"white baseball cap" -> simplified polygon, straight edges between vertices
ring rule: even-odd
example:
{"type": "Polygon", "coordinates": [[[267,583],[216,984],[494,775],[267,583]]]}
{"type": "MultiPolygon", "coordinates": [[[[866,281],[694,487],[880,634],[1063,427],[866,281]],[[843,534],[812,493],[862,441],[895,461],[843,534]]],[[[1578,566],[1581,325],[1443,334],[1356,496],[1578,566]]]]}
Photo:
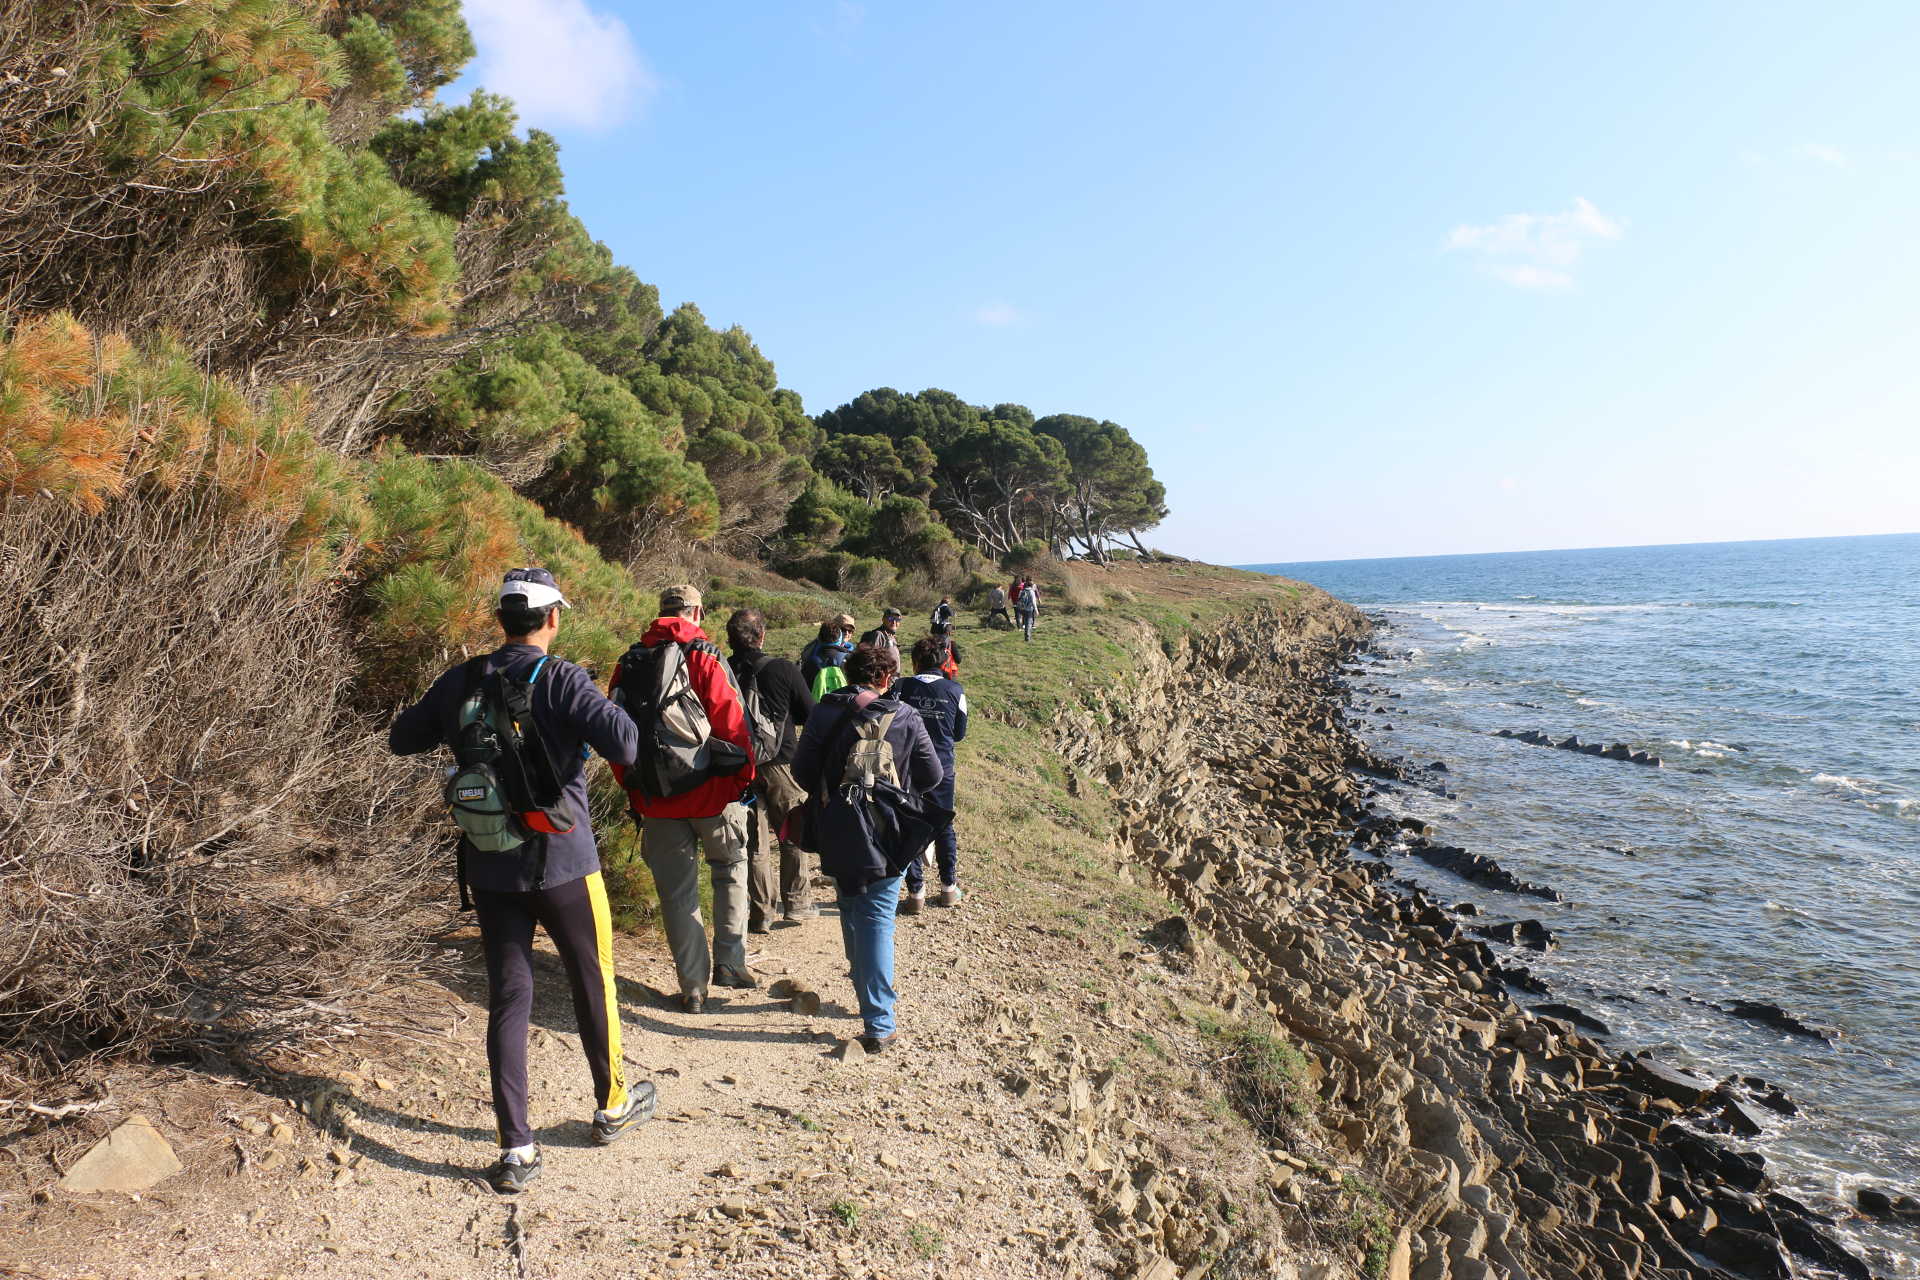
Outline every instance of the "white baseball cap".
{"type": "Polygon", "coordinates": [[[530,609],[544,609],[556,604],[564,608],[573,607],[560,591],[551,573],[543,568],[530,567],[510,570],[505,576],[499,592],[500,602],[504,605],[512,598],[518,597],[524,602],[518,606],[530,609]]]}

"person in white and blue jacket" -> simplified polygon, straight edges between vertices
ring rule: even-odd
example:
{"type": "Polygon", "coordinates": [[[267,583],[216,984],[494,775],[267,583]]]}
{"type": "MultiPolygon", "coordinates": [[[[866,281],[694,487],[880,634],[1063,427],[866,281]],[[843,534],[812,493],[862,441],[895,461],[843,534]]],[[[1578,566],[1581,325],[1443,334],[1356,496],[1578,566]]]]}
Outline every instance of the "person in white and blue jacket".
{"type": "MultiPolygon", "coordinates": [[[[945,773],[944,781],[928,796],[945,816],[938,828],[933,847],[942,888],[932,901],[939,907],[959,906],[963,894],[957,882],[957,839],[952,820],[955,797],[955,746],[967,736],[968,706],[963,685],[943,674],[951,641],[941,634],[917,640],[910,651],[916,674],[896,680],[890,695],[918,711],[945,773]]],[[[904,914],[917,914],[925,904],[923,860],[916,858],[905,871],[906,896],[898,909],[904,914]]]]}

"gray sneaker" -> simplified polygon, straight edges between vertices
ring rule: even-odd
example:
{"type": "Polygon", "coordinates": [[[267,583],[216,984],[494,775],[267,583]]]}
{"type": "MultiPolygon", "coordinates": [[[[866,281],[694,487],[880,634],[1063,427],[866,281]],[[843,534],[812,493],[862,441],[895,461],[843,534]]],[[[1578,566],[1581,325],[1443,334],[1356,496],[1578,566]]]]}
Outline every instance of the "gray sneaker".
{"type": "Polygon", "coordinates": [[[486,1182],[499,1194],[515,1194],[525,1191],[528,1185],[539,1172],[542,1166],[541,1154],[537,1146],[530,1159],[523,1160],[506,1152],[485,1173],[486,1182]]]}
{"type": "Polygon", "coordinates": [[[611,1113],[597,1110],[592,1123],[592,1140],[595,1145],[608,1146],[625,1134],[632,1126],[647,1121],[654,1115],[657,1104],[657,1091],[652,1081],[640,1081],[630,1089],[626,1105],[619,1112],[611,1113]]]}

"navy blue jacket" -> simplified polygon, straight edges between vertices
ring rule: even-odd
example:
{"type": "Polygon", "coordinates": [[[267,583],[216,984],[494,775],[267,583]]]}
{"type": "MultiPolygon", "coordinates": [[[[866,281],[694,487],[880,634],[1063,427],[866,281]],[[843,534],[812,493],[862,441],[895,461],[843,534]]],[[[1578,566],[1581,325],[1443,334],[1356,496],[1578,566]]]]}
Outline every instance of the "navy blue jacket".
{"type": "Polygon", "coordinates": [[[945,773],[945,780],[931,793],[944,808],[953,808],[955,761],[955,745],[965,738],[968,725],[968,705],[962,685],[937,671],[899,678],[888,694],[918,711],[945,773]]]}
{"type": "MultiPolygon", "coordinates": [[[[817,806],[829,785],[838,780],[845,763],[845,750],[838,751],[834,760],[826,757],[850,716],[863,721],[892,712],[896,713],[887,735],[902,789],[921,795],[936,793],[946,780],[946,772],[917,710],[890,696],[875,698],[862,708],[855,704],[860,690],[850,686],[829,694],[818,703],[808,719],[793,760],[792,771],[798,784],[810,794],[810,804],[817,806]]],[[[841,884],[844,891],[859,894],[866,885],[887,875],[884,856],[879,850],[820,849],[822,867],[841,884]]]]}
{"type": "MultiPolygon", "coordinates": [[[[501,855],[465,849],[465,869],[469,887],[481,891],[520,892],[566,884],[600,869],[589,813],[584,748],[588,746],[614,764],[632,765],[638,746],[638,731],[630,716],[607,698],[583,669],[563,659],[548,657],[535,683],[531,700],[534,717],[563,781],[564,808],[576,821],[571,832],[546,836],[544,873],[535,844],[501,855]]],[[[466,696],[466,667],[463,663],[442,674],[419,702],[401,712],[390,727],[389,746],[398,755],[418,754],[452,742],[457,731],[459,710],[466,696]]],[[[543,654],[535,646],[509,643],[487,657],[482,678],[504,668],[512,678],[524,681],[543,654]]]]}

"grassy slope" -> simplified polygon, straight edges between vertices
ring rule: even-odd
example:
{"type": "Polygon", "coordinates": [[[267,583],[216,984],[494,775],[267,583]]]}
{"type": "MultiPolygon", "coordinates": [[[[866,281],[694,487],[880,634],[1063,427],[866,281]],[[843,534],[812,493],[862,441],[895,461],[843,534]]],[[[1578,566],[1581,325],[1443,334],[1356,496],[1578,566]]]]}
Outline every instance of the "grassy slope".
{"type": "MultiPolygon", "coordinates": [[[[1087,690],[1130,682],[1145,645],[1170,643],[1235,611],[1293,599],[1300,588],[1280,579],[1212,566],[1118,564],[1108,571],[1073,564],[1041,582],[1045,604],[1033,643],[1016,632],[982,628],[977,611],[961,611],[956,629],[972,716],[971,736],[959,754],[959,835],[970,872],[999,878],[1022,868],[1043,882],[1060,871],[1033,854],[1059,848],[1083,857],[1082,839],[1101,851],[1111,824],[1096,787],[1068,794],[1066,767],[1051,750],[1050,720],[1068,702],[1085,703],[1087,690]]],[[[734,607],[760,607],[771,620],[767,651],[795,657],[816,634],[820,614],[845,608],[867,627],[878,622],[876,606],[815,591],[777,589],[764,573],[753,586],[722,586],[711,593],[707,631],[724,648],[725,617],[734,607]]],[[[624,820],[618,794],[603,784],[596,798],[595,823],[621,927],[638,932],[654,925],[654,895],[632,823],[624,820]]],[[[904,645],[925,633],[924,618],[910,616],[900,627],[904,645]]],[[[730,583],[736,575],[724,572],[715,576],[730,583]]],[[[564,635],[556,650],[568,654],[564,635]]]]}

